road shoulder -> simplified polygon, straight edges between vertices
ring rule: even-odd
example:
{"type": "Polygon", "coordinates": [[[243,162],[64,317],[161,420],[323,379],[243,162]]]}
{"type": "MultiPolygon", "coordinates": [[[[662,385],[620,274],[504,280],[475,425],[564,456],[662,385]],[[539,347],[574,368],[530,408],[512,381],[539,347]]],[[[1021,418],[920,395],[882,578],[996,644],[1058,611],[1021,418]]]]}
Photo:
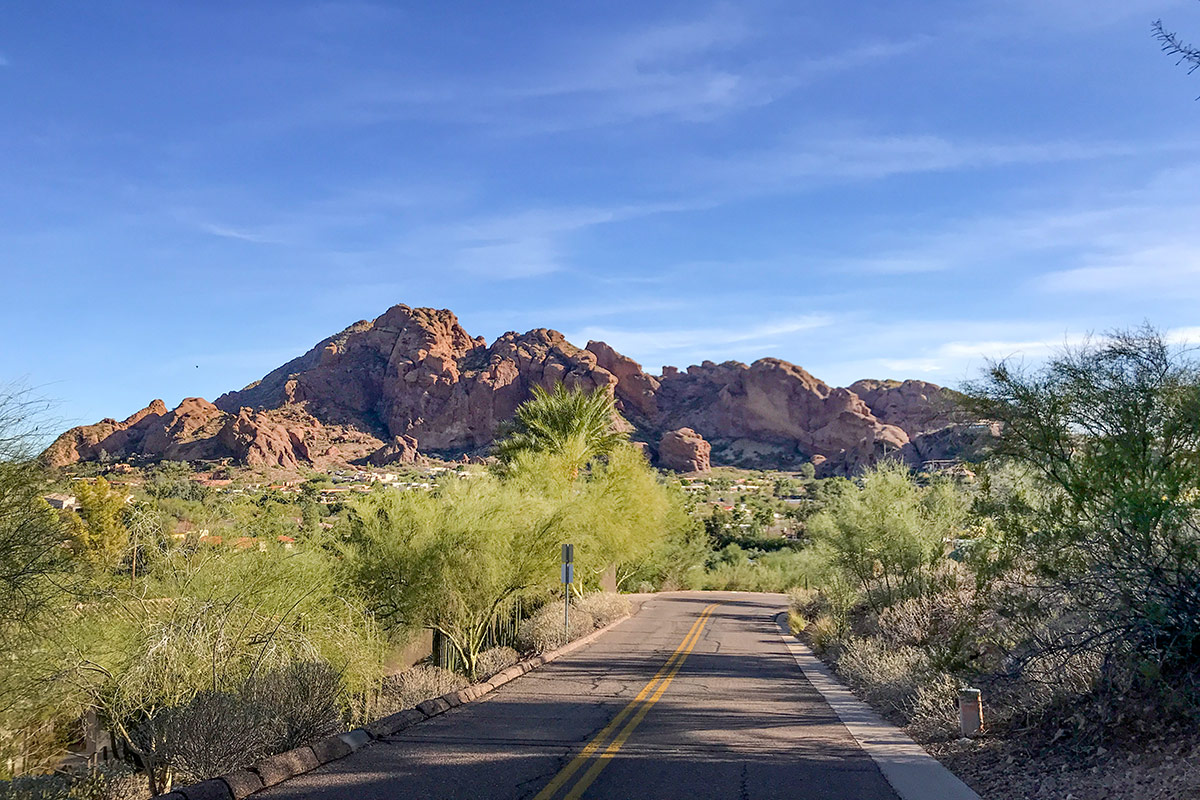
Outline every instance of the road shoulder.
{"type": "Polygon", "coordinates": [[[895,792],[904,800],[981,800],[976,793],[897,727],[886,721],[842,684],[806,645],[792,635],[786,625],[786,614],[781,613],[775,620],[785,644],[805,677],[821,695],[863,750],[871,757],[895,792]]]}

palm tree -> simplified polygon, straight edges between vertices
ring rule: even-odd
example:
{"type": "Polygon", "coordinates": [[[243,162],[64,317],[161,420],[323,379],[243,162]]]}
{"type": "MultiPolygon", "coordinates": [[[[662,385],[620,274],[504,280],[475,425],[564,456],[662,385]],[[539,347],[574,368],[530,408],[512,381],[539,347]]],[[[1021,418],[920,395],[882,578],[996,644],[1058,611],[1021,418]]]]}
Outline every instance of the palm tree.
{"type": "Polygon", "coordinates": [[[560,382],[551,393],[538,385],[533,388],[531,398],[517,408],[514,418],[502,428],[503,438],[497,441],[494,451],[502,463],[509,464],[523,452],[547,453],[564,457],[571,466],[571,478],[575,478],[581,468],[596,458],[609,454],[627,438],[625,434],[614,429],[617,414],[612,396],[606,391],[598,389],[589,393],[578,387],[569,390],[560,382]]]}

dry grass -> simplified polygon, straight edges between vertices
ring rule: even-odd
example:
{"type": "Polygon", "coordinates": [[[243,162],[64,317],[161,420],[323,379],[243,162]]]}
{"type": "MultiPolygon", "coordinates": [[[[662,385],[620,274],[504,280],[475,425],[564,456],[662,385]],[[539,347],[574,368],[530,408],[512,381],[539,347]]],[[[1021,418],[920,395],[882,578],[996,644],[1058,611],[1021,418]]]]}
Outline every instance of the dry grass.
{"type": "Polygon", "coordinates": [[[60,773],[22,777],[9,782],[0,782],[0,800],[147,800],[150,795],[145,777],[134,772],[130,766],[120,762],[114,762],[83,773],[75,774],[60,773]]]}
{"type": "Polygon", "coordinates": [[[593,618],[595,627],[599,628],[609,624],[631,613],[631,604],[628,599],[618,594],[605,592],[599,592],[587,595],[577,601],[576,607],[593,618]]]}
{"type": "Polygon", "coordinates": [[[414,707],[420,703],[466,687],[468,683],[467,679],[459,674],[440,667],[429,665],[418,665],[384,679],[375,713],[380,717],[414,707]]]}
{"type": "Polygon", "coordinates": [[[808,630],[810,643],[815,651],[821,654],[828,652],[839,642],[842,632],[842,627],[830,614],[824,614],[817,617],[808,630]]]}
{"type": "Polygon", "coordinates": [[[525,652],[537,654],[558,648],[571,641],[591,633],[596,627],[595,622],[591,615],[575,606],[571,608],[569,616],[569,631],[564,632],[563,617],[563,607],[557,603],[550,603],[520,624],[518,636],[518,648],[525,652]]]}
{"type": "Polygon", "coordinates": [[[519,662],[519,654],[515,649],[508,647],[494,647],[479,653],[476,670],[477,679],[481,681],[486,679],[506,668],[519,662]]]}

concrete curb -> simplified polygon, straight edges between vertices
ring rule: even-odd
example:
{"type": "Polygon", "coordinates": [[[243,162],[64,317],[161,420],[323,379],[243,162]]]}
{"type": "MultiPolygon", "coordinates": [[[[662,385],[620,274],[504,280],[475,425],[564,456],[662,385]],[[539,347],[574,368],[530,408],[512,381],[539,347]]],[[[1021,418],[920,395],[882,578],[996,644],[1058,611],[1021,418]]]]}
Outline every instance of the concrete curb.
{"type": "Polygon", "coordinates": [[[863,750],[871,757],[893,789],[902,800],[981,800],[976,793],[898,728],[880,717],[870,706],[858,699],[805,644],[792,635],[787,625],[787,613],[781,613],[775,618],[784,642],[805,677],[821,695],[863,750]]]}
{"type": "Polygon", "coordinates": [[[327,737],[316,742],[268,758],[252,766],[221,777],[177,788],[151,800],[241,800],[257,792],[341,758],[411,726],[461,705],[469,704],[511,681],[562,656],[582,648],[634,615],[640,608],[639,602],[632,611],[605,626],[558,649],[532,657],[491,676],[488,680],[419,704],[414,708],[398,712],[342,734],[327,737]]]}

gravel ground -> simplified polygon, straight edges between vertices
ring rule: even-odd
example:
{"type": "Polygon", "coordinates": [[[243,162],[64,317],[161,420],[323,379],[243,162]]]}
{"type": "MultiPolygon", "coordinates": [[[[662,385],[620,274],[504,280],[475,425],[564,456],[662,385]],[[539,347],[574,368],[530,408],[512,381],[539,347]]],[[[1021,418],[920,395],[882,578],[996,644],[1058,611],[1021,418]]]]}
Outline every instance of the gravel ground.
{"type": "MultiPolygon", "coordinates": [[[[1178,733],[1149,742],[1136,749],[1126,746],[1112,748],[1096,747],[1085,750],[1054,743],[1045,738],[1015,739],[989,738],[932,743],[909,730],[910,735],[933,756],[986,800],[1200,800],[1200,728],[1193,733],[1185,736],[1178,733]]],[[[904,721],[892,716],[891,721],[903,727],[904,721]]],[[[836,670],[826,657],[821,656],[825,663],[836,670]]],[[[861,693],[854,693],[866,702],[861,693]]],[[[802,634],[801,639],[812,645],[802,634]]]]}
{"type": "Polygon", "coordinates": [[[1030,756],[1028,748],[1012,742],[984,738],[976,741],[926,744],[926,749],[986,800],[1015,800],[1020,797],[1047,800],[1173,800],[1177,798],[1200,798],[1200,733],[1189,737],[1154,743],[1139,751],[1096,749],[1087,754],[1047,744],[1030,756]]]}

